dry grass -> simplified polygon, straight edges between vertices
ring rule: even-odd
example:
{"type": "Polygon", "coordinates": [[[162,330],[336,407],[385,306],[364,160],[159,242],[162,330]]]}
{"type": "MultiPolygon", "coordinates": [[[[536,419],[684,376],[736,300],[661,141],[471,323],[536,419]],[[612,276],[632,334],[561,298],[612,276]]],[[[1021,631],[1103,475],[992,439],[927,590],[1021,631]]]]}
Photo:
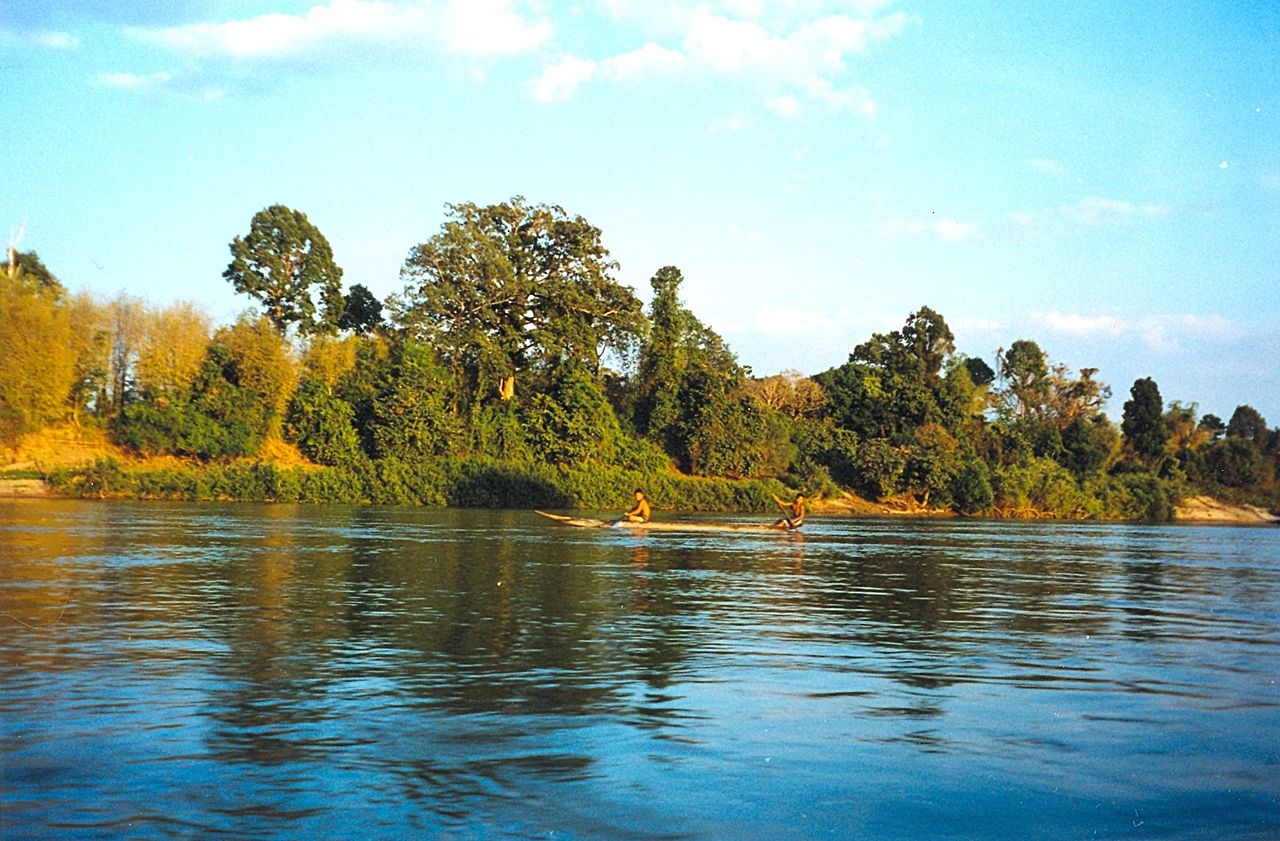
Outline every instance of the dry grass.
{"type": "MultiPolygon", "coordinates": [[[[123,463],[156,467],[176,467],[185,463],[183,459],[172,456],[139,457],[112,443],[103,429],[87,427],[77,429],[70,424],[48,428],[23,436],[15,448],[0,449],[0,472],[29,470],[41,473],[57,468],[89,465],[101,458],[113,458],[123,463]]],[[[259,460],[287,467],[317,467],[300,453],[296,446],[278,439],[271,439],[264,443],[259,460]]]]}
{"type": "Polygon", "coordinates": [[[123,461],[132,461],[123,450],[109,441],[104,430],[87,427],[79,429],[70,424],[48,428],[23,436],[15,447],[0,449],[0,470],[34,470],[42,473],[58,467],[71,467],[90,464],[100,458],[113,457],[123,461]]]}

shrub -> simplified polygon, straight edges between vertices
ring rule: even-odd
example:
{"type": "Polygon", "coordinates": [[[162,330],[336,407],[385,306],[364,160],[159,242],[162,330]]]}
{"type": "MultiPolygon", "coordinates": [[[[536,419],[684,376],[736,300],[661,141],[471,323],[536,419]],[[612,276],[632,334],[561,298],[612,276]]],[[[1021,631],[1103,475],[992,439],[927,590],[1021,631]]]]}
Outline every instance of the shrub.
{"type": "Polygon", "coordinates": [[[989,470],[983,461],[973,460],[964,464],[951,481],[950,490],[953,506],[958,513],[969,516],[980,514],[989,510],[994,502],[994,492],[990,482],[989,470]]]}

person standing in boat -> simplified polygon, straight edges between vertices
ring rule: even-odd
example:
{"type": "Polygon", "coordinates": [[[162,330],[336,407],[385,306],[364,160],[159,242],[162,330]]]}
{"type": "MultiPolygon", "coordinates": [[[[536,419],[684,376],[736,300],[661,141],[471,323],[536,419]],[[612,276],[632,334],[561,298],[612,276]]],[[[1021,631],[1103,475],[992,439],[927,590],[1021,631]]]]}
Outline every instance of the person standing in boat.
{"type": "Polygon", "coordinates": [[[635,505],[629,510],[622,515],[622,519],[628,522],[644,523],[649,521],[651,514],[651,510],[650,505],[642,489],[636,489],[634,493],[635,505]]]}
{"type": "Polygon", "coordinates": [[[786,515],[773,524],[775,528],[783,528],[787,530],[794,530],[800,528],[803,524],[805,515],[804,496],[798,492],[792,501],[788,503],[777,496],[773,495],[774,500],[786,515]]]}

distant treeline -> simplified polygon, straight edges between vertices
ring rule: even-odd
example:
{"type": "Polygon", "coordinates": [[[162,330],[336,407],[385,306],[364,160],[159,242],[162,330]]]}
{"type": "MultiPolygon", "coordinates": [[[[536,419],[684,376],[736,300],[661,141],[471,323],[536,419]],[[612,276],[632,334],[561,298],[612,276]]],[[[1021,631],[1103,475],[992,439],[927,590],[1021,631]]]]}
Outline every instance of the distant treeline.
{"type": "Polygon", "coordinates": [[[1101,411],[1110,391],[1089,367],[1075,372],[1052,362],[1033,340],[1019,339],[987,361],[958,354],[944,317],[926,306],[908,316],[902,328],[858,343],[845,364],[808,378],[792,371],[757,379],[680,300],[680,270],[666,266],[653,275],[649,306],[618,282],[599,230],[563,209],[516,199],[492,206],[450,205],[440,232],[411,249],[400,273],[405,289],[382,303],[359,283],[346,290],[326,239],[300,212],[276,205],[254,215],[247,235],[234,238],[224,278],[261,307],[218,329],[190,303],[153,308],[123,294],[108,303],[68,291],[35,253],[11,252],[0,281],[0,444],[54,423],[101,424],[118,444],[142,455],[179,457],[130,465],[108,460],[48,477],[64,493],[200,499],[266,499],[472,506],[617,507],[640,485],[663,507],[732,510],[767,508],[773,493],[834,494],[843,488],[903,507],[947,507],[969,516],[1168,519],[1178,499],[1194,489],[1277,507],[1280,437],[1251,406],[1238,406],[1228,421],[1179,403],[1164,405],[1154,380],[1135,381],[1118,427],[1101,411]],[[314,464],[289,467],[263,461],[263,446],[277,438],[294,444],[314,464]]]}

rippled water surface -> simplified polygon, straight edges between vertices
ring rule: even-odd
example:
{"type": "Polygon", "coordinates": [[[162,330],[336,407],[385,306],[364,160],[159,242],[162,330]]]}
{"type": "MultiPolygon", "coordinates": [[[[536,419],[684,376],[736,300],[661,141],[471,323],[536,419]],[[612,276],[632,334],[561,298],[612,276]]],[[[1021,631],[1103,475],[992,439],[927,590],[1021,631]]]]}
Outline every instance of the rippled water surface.
{"type": "Polygon", "coordinates": [[[633,534],[559,527],[526,512],[0,501],[0,838],[746,838],[1280,838],[1280,529],[811,519],[803,534],[633,534]]]}

